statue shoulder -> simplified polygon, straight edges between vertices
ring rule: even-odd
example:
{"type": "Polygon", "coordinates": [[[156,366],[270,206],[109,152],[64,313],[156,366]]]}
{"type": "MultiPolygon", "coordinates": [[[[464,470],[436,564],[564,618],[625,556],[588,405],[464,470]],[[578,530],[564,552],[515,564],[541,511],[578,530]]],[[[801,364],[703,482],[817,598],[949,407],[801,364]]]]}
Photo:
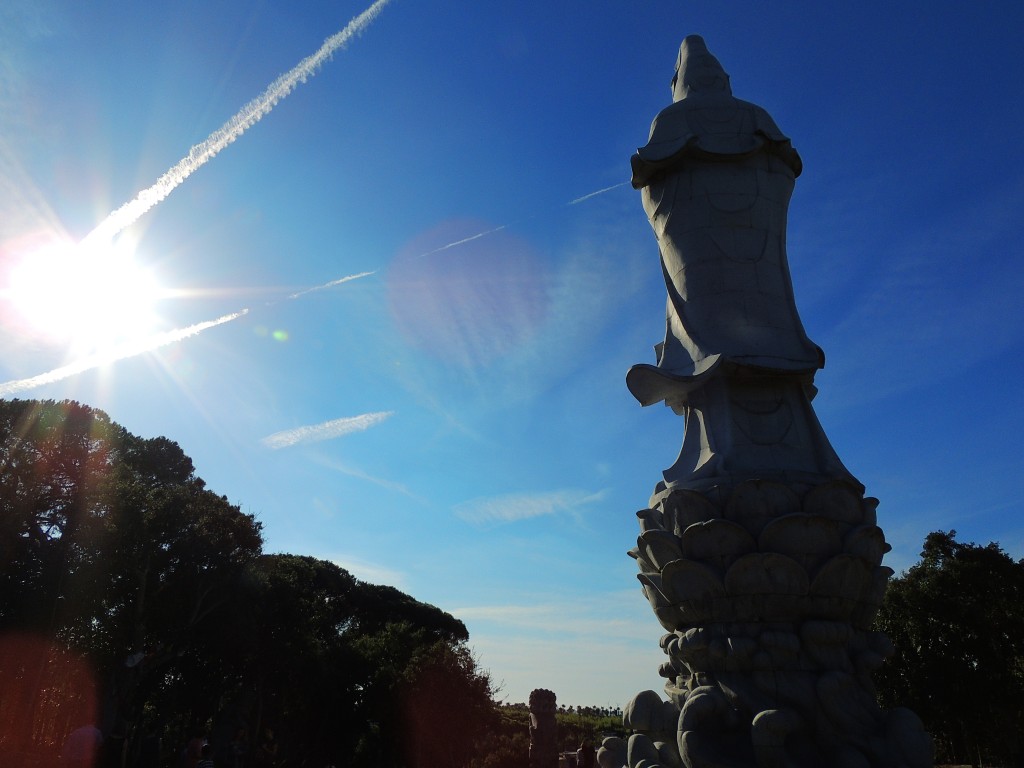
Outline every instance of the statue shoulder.
{"type": "Polygon", "coordinates": [[[692,129],[688,115],[689,109],[684,100],[672,104],[661,111],[652,122],[648,142],[631,157],[631,164],[633,173],[632,186],[638,189],[646,185],[655,174],[697,139],[697,133],[692,129]]]}
{"type": "Polygon", "coordinates": [[[778,127],[774,120],[766,110],[762,107],[753,103],[740,100],[736,100],[750,115],[752,120],[755,132],[761,134],[772,141],[779,142],[788,142],[790,140],[778,127]]]}
{"type": "Polygon", "coordinates": [[[672,104],[661,111],[652,122],[648,141],[646,145],[638,149],[637,154],[646,161],[654,162],[666,159],[676,154],[690,141],[696,138],[698,132],[693,129],[689,117],[690,109],[685,100],[672,104]]]}
{"type": "Polygon", "coordinates": [[[783,134],[767,111],[756,104],[729,97],[725,99],[683,99],[662,110],[652,123],[649,141],[631,157],[633,187],[638,189],[647,185],[660,172],[674,165],[686,155],[723,158],[740,158],[758,151],[765,151],[779,156],[798,176],[802,169],[802,162],[787,136],[783,134]]]}
{"type": "Polygon", "coordinates": [[[803,172],[802,160],[790,140],[778,127],[774,120],[764,108],[748,102],[740,102],[750,108],[752,115],[755,133],[765,139],[767,150],[781,159],[787,164],[797,177],[803,172]]]}

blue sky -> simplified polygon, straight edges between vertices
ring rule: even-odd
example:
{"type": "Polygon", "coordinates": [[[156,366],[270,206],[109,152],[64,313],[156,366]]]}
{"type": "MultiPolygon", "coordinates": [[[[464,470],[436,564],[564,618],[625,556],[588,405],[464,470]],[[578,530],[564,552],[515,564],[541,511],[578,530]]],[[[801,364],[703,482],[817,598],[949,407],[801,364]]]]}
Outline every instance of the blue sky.
{"type": "Polygon", "coordinates": [[[913,563],[928,531],[955,528],[963,540],[998,541],[1016,557],[1024,556],[1022,356],[1024,157],[1020,142],[1023,9],[1012,3],[758,3],[515,3],[394,0],[305,82],[119,235],[120,248],[163,289],[151,319],[119,308],[124,296],[94,288],[94,305],[29,321],[18,308],[11,277],[46,239],[77,243],[370,4],[320,0],[149,3],[15,0],[0,8],[0,388],[9,396],[77,399],[103,409],[132,432],[178,440],[208,484],[263,521],[267,549],[331,558],[365,580],[392,584],[465,620],[479,659],[513,702],[547,686],[566,704],[623,705],[636,691],[659,687],[659,628],[639,590],[628,551],[638,534],[635,516],[679,448],[683,422],[664,407],[641,409],[625,389],[624,373],[634,362],[650,362],[663,330],[664,296],[654,239],[629,179],[629,155],[646,141],[651,118],[670,101],[668,83],[683,36],[700,33],[731,76],[735,95],[766,107],[805,160],[790,210],[789,255],[798,306],[809,336],[827,352],[815,410],[844,463],[880,501],[880,522],[894,548],[885,562],[899,570],[913,563]],[[84,359],[106,360],[116,336],[141,348],[159,332],[167,344],[34,385],[25,381],[84,359]],[[113,314],[103,331],[84,332],[100,304],[113,314]]]}

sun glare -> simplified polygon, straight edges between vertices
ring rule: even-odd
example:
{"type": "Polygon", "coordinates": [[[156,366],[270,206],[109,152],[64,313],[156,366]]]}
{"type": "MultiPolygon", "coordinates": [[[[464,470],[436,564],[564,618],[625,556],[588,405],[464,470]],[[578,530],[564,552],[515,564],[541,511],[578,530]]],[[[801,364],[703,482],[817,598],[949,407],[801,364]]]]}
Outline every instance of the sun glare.
{"type": "Polygon", "coordinates": [[[69,243],[54,244],[23,255],[10,271],[8,290],[12,306],[23,320],[27,330],[56,343],[67,344],[74,353],[96,352],[125,341],[139,338],[153,332],[157,324],[156,306],[160,296],[159,286],[152,273],[136,264],[133,246],[123,237],[118,243],[101,247],[86,247],[69,243]]]}

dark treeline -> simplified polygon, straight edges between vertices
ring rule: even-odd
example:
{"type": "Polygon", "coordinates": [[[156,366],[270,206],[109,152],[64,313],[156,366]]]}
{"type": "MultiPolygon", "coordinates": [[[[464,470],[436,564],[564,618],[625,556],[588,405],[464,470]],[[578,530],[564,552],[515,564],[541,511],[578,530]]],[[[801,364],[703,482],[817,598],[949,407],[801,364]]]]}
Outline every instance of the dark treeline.
{"type": "Polygon", "coordinates": [[[0,401],[0,750],[5,768],[39,768],[68,762],[69,734],[91,725],[103,733],[102,761],[108,766],[177,766],[186,743],[194,737],[208,737],[218,766],[234,766],[243,755],[247,766],[464,766],[474,757],[478,739],[497,718],[490,681],[473,660],[462,621],[390,587],[363,583],[330,562],[302,556],[263,554],[260,522],[208,489],[178,445],[165,438],[145,439],[132,435],[99,411],[73,402],[0,401]]]}

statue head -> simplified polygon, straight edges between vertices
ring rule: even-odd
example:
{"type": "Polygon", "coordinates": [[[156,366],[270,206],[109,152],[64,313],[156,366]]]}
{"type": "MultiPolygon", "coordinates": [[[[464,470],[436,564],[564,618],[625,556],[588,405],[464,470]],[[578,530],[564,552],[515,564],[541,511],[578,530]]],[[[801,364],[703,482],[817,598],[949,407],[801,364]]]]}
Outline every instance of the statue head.
{"type": "Polygon", "coordinates": [[[671,82],[673,101],[678,101],[694,94],[720,93],[728,96],[732,95],[729,77],[717,59],[709,52],[703,39],[698,35],[690,35],[685,38],[680,47],[675,73],[671,82]]]}

